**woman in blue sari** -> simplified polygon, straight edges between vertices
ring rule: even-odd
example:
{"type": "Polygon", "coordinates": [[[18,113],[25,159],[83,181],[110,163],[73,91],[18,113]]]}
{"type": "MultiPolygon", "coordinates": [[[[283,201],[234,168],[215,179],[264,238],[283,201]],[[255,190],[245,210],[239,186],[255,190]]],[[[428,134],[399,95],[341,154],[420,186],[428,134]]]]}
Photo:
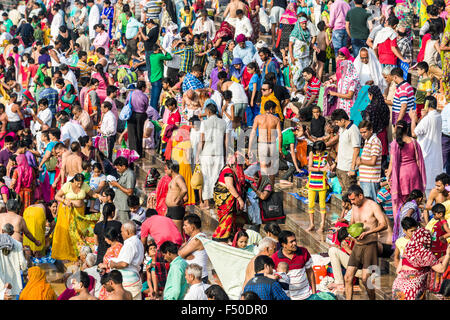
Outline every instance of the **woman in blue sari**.
{"type": "Polygon", "coordinates": [[[112,24],[114,16],[114,8],[109,0],[105,0],[104,3],[104,7],[101,14],[102,23],[105,27],[105,29],[108,34],[110,39],[112,39],[112,24]]]}

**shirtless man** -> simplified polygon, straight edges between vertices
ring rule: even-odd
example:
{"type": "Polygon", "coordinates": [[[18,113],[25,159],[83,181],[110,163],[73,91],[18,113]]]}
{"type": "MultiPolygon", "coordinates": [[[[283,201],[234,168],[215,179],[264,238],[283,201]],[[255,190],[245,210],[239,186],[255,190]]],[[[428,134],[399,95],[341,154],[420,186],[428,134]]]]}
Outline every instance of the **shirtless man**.
{"type": "Polygon", "coordinates": [[[72,297],[68,300],[98,300],[95,296],[91,295],[88,290],[90,284],[90,280],[89,276],[86,272],[82,271],[78,272],[80,273],[76,273],[72,280],[73,289],[76,291],[77,295],[73,297],[72,297]]]}
{"type": "Polygon", "coordinates": [[[372,200],[365,198],[362,189],[357,185],[351,185],[348,190],[348,196],[352,204],[353,209],[350,224],[359,223],[364,223],[364,230],[356,240],[355,245],[350,256],[344,280],[345,284],[345,292],[347,300],[352,300],[353,292],[353,279],[358,269],[362,268],[362,281],[365,287],[370,300],[375,300],[375,290],[372,284],[368,285],[367,282],[372,273],[370,267],[379,265],[377,263],[378,256],[377,249],[378,233],[387,229],[387,225],[385,217],[379,205],[372,200]]]}
{"type": "Polygon", "coordinates": [[[30,232],[27,227],[24,218],[16,213],[19,211],[19,203],[14,199],[9,199],[6,204],[7,212],[0,214],[0,230],[5,225],[9,223],[14,227],[14,233],[11,237],[22,243],[23,241],[23,234],[34,243],[38,246],[42,245],[30,232]]]}
{"type": "Polygon", "coordinates": [[[164,168],[165,173],[173,179],[169,182],[168,191],[165,202],[167,206],[167,212],[166,216],[172,219],[182,235],[182,228],[183,220],[185,213],[184,203],[188,200],[187,187],[184,178],[179,173],[179,165],[175,163],[168,159],[164,168]]]}
{"type": "Polygon", "coordinates": [[[425,210],[423,213],[423,217],[426,225],[429,221],[429,213],[434,204],[443,203],[446,208],[446,212],[447,210],[446,201],[449,200],[449,193],[446,189],[450,184],[450,177],[446,173],[442,173],[435,177],[435,188],[432,189],[430,193],[425,206],[425,210]]]}
{"type": "Polygon", "coordinates": [[[247,8],[245,4],[242,1],[238,0],[231,0],[227,6],[223,15],[224,18],[225,16],[225,21],[229,22],[234,28],[238,18],[237,17],[236,11],[240,9],[244,12],[244,16],[246,16],[248,12],[247,13],[247,8]]]}
{"type": "Polygon", "coordinates": [[[1,139],[3,135],[7,133],[7,127],[8,119],[5,111],[5,107],[4,105],[0,103],[0,126],[1,124],[0,131],[0,137],[1,139]]]}
{"type": "Polygon", "coordinates": [[[101,283],[109,294],[105,300],[133,300],[132,294],[128,291],[124,289],[122,284],[123,278],[121,272],[117,270],[112,270],[111,272],[106,274],[101,277],[101,283]]]}
{"type": "Polygon", "coordinates": [[[254,262],[256,258],[257,257],[263,255],[270,257],[278,250],[276,250],[277,246],[277,242],[272,238],[267,236],[261,240],[258,245],[258,247],[259,253],[250,260],[247,266],[246,270],[245,279],[242,288],[246,287],[247,282],[255,276],[254,266],[254,262]]]}
{"type": "Polygon", "coordinates": [[[264,175],[268,175],[272,177],[277,174],[279,165],[279,155],[282,151],[282,136],[280,120],[275,114],[274,116],[276,104],[272,101],[267,101],[265,105],[266,114],[257,115],[254,120],[254,125],[253,125],[249,140],[249,147],[248,154],[250,161],[254,158],[252,152],[253,141],[254,141],[257,130],[259,129],[258,144],[258,156],[261,167],[261,173],[264,175]],[[277,145],[276,137],[278,137],[278,154],[276,149],[277,145]],[[278,133],[275,135],[275,131],[278,133]]]}
{"type": "MultiPolygon", "coordinates": [[[[55,157],[61,158],[61,164],[64,164],[66,158],[70,155],[71,155],[71,151],[67,149],[65,145],[61,142],[56,144],[52,151],[57,156],[55,157]]],[[[62,181],[61,186],[65,181],[65,173],[62,169],[57,177],[55,177],[54,182],[52,185],[53,188],[56,188],[57,184],[60,179],[62,179],[62,181]]]]}
{"type": "Polygon", "coordinates": [[[81,173],[83,171],[82,166],[81,147],[79,143],[75,141],[70,144],[71,153],[66,156],[62,159],[61,174],[62,179],[67,178],[65,181],[70,181],[77,173],[81,173]]]}

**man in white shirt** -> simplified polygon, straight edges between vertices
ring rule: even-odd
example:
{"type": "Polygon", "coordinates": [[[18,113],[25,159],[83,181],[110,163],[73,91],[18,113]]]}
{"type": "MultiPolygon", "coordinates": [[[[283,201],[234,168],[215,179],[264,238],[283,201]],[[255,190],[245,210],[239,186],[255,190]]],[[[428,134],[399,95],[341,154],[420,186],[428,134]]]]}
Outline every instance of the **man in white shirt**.
{"type": "Polygon", "coordinates": [[[101,106],[101,110],[103,117],[101,123],[100,131],[102,135],[107,139],[108,151],[107,155],[109,160],[112,161],[112,154],[114,145],[116,140],[117,126],[117,120],[114,114],[111,110],[112,108],[112,104],[106,100],[101,106]]]}
{"type": "Polygon", "coordinates": [[[196,21],[194,25],[193,32],[194,36],[196,34],[201,34],[207,32],[208,36],[208,39],[214,39],[216,33],[216,29],[213,21],[209,17],[208,19],[208,14],[206,9],[202,9],[201,11],[201,15],[196,21]]]}
{"type": "Polygon", "coordinates": [[[253,29],[251,25],[251,22],[249,18],[245,16],[243,10],[239,9],[236,12],[237,17],[235,30],[238,30],[238,32],[235,32],[235,38],[240,34],[244,34],[247,39],[250,39],[253,33],[253,29]]]}
{"type": "Polygon", "coordinates": [[[64,23],[62,14],[59,12],[60,8],[60,4],[56,4],[52,7],[51,11],[53,18],[50,29],[50,34],[52,39],[51,40],[53,44],[55,40],[56,40],[59,34],[59,29],[64,23]]]}
{"type": "Polygon", "coordinates": [[[94,26],[100,23],[100,9],[98,4],[94,2],[96,0],[88,0],[87,3],[91,8],[89,14],[88,21],[89,33],[89,37],[91,41],[95,38],[96,34],[94,26]]]}
{"type": "Polygon", "coordinates": [[[48,98],[44,98],[38,101],[38,111],[37,115],[33,113],[33,120],[31,123],[31,130],[34,136],[35,135],[36,135],[41,131],[47,130],[51,126],[52,120],[52,113],[48,106],[48,98]]]}
{"type": "Polygon", "coordinates": [[[62,64],[58,67],[61,72],[63,76],[63,79],[69,81],[74,87],[74,88],[78,94],[78,82],[75,75],[72,70],[70,70],[68,66],[66,64],[62,64]]]}
{"type": "Polygon", "coordinates": [[[207,300],[207,295],[206,297],[205,290],[211,285],[203,283],[201,279],[202,273],[202,267],[197,264],[189,264],[185,271],[185,277],[187,282],[190,286],[183,300],[207,300]]]}
{"type": "Polygon", "coordinates": [[[136,224],[132,221],[128,221],[122,225],[121,232],[124,243],[117,258],[112,258],[109,265],[111,269],[118,269],[121,273],[123,277],[123,287],[132,294],[134,300],[142,300],[141,290],[142,288],[142,282],[139,273],[140,267],[144,259],[144,247],[141,241],[136,234],[136,224]]]}
{"type": "Polygon", "coordinates": [[[426,196],[428,197],[431,191],[435,186],[435,180],[436,176],[442,173],[443,166],[442,147],[442,117],[437,111],[437,101],[435,97],[431,96],[427,96],[425,99],[425,105],[428,105],[428,109],[422,109],[422,117],[420,121],[417,120],[417,115],[414,109],[409,112],[410,117],[412,116],[411,128],[412,136],[417,137],[417,141],[421,148],[425,165],[426,179],[426,196]]]}
{"type": "Polygon", "coordinates": [[[73,142],[78,140],[81,136],[85,136],[87,135],[83,128],[78,123],[70,121],[69,117],[64,111],[60,112],[65,114],[57,114],[56,118],[61,125],[61,136],[60,141],[64,143],[67,147],[73,142]]]}

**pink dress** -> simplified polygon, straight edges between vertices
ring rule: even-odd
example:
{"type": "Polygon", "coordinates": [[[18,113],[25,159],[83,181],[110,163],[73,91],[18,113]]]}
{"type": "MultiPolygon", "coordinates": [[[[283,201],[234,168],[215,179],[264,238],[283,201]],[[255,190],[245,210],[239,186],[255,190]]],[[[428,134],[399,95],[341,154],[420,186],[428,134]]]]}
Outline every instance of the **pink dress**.
{"type": "Polygon", "coordinates": [[[98,80],[99,80],[99,85],[97,90],[96,91],[101,103],[103,103],[105,100],[107,96],[107,89],[109,76],[105,74],[107,80],[106,82],[100,74],[101,73],[95,73],[91,76],[94,78],[98,80]]]}

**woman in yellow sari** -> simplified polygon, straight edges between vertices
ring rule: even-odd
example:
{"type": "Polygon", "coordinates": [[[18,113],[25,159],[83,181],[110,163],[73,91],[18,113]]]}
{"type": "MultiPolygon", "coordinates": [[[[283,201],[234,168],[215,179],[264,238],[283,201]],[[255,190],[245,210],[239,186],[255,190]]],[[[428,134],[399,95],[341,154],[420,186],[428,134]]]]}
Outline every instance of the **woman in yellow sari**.
{"type": "Polygon", "coordinates": [[[23,217],[27,226],[28,230],[34,235],[35,239],[39,240],[42,245],[38,246],[24,235],[23,242],[23,246],[29,246],[35,257],[41,257],[45,252],[45,241],[46,219],[46,207],[42,204],[35,204],[26,208],[23,214],[23,217]]]}
{"type": "Polygon", "coordinates": [[[28,276],[27,274],[28,281],[25,287],[19,296],[19,300],[57,300],[56,294],[50,284],[46,280],[46,274],[39,266],[35,266],[28,269],[28,276]]]}
{"type": "Polygon", "coordinates": [[[84,176],[81,174],[76,174],[72,180],[65,183],[55,196],[55,200],[59,202],[56,225],[53,236],[52,253],[51,258],[58,260],[62,260],[77,261],[80,248],[84,246],[94,246],[94,235],[93,228],[100,217],[100,213],[85,215],[85,205],[84,200],[87,198],[98,198],[98,194],[95,194],[84,181],[84,176]]]}
{"type": "Polygon", "coordinates": [[[190,140],[189,132],[190,128],[189,126],[183,126],[174,132],[171,140],[172,142],[172,152],[171,159],[175,161],[179,164],[179,174],[183,176],[188,190],[188,200],[185,205],[195,205],[195,195],[194,190],[191,185],[191,181],[192,175],[190,151],[192,147],[190,140]]]}

